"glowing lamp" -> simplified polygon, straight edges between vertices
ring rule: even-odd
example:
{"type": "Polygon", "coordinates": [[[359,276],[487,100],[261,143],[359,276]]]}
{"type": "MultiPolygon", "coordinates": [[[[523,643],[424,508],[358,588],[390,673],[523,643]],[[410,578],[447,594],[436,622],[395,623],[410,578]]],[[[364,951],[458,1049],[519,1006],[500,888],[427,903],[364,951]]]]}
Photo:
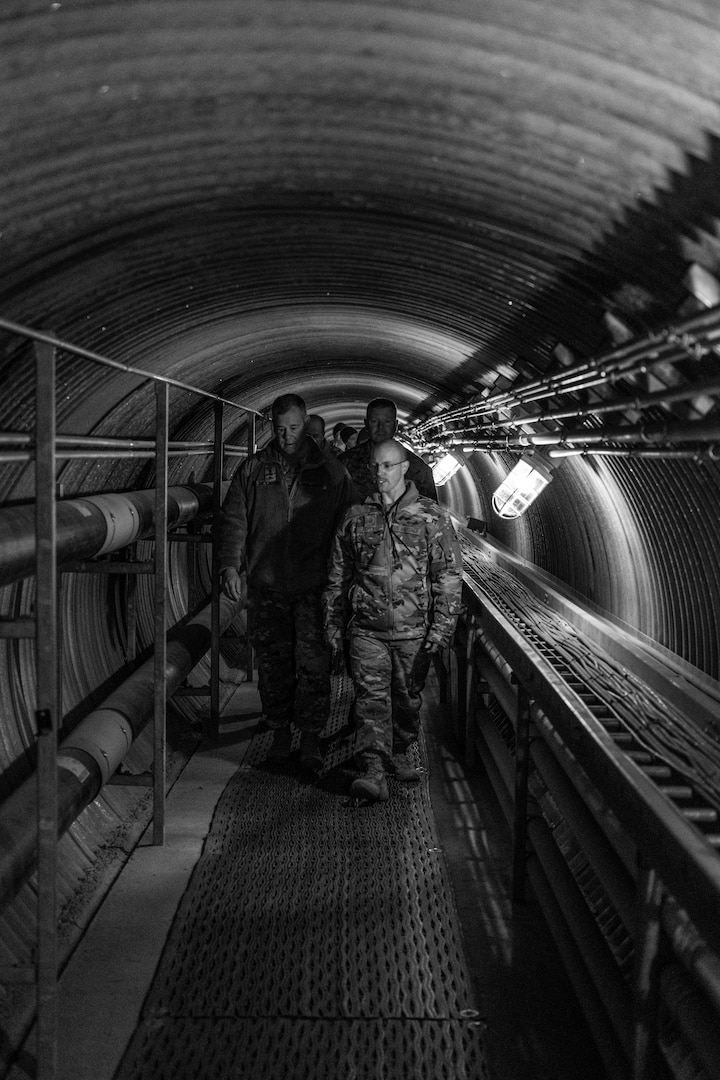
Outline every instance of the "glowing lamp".
{"type": "Polygon", "coordinates": [[[436,486],[441,486],[447,483],[457,472],[462,467],[462,463],[455,455],[448,453],[441,457],[432,467],[433,478],[436,486]]]}
{"type": "Polygon", "coordinates": [[[529,459],[522,457],[491,497],[494,512],[503,518],[512,519],[519,517],[537,497],[552,479],[550,468],[542,461],[534,457],[529,459]]]}

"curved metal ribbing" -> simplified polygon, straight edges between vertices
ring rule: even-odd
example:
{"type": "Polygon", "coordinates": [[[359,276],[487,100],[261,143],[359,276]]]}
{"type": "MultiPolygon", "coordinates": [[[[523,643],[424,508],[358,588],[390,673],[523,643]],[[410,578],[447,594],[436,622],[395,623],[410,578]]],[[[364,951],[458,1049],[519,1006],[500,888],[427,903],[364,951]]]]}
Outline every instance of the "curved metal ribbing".
{"type": "Polygon", "coordinates": [[[665,646],[716,679],[720,673],[720,654],[718,650],[718,606],[720,602],[720,583],[717,560],[712,554],[717,548],[717,515],[707,513],[709,506],[718,504],[718,473],[716,465],[701,467],[679,462],[675,466],[654,462],[641,462],[630,465],[609,461],[607,470],[613,474],[634,513],[636,527],[643,537],[643,549],[637,561],[645,564],[648,578],[640,627],[665,646]],[[636,512],[642,504],[642,515],[636,512]]]}

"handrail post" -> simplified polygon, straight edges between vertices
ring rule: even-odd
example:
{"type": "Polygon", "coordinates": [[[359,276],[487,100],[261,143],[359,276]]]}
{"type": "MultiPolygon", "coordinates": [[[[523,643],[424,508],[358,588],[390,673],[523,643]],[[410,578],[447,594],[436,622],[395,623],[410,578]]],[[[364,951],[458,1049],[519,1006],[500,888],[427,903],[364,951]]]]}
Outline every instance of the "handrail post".
{"type": "Polygon", "coordinates": [[[464,726],[464,739],[465,761],[468,769],[473,770],[477,767],[476,730],[476,715],[475,698],[477,687],[477,677],[475,663],[476,626],[477,620],[475,615],[469,615],[466,621],[467,634],[465,644],[465,679],[463,688],[464,696],[463,708],[464,726]]]}
{"type": "MultiPolygon", "coordinates": [[[[247,448],[248,458],[252,456],[256,451],[257,447],[257,417],[254,413],[249,415],[248,420],[248,437],[247,448]]],[[[254,650],[248,635],[247,645],[246,664],[246,679],[249,683],[253,681],[254,659],[254,650]]]]}
{"type": "Polygon", "coordinates": [[[529,750],[530,728],[530,706],[528,696],[524,688],[518,685],[517,714],[515,728],[515,787],[514,810],[512,896],[514,902],[524,902],[525,896],[528,796],[529,750]]]}
{"type": "Polygon", "coordinates": [[[658,1075],[658,1058],[657,1039],[659,998],[658,979],[659,955],[661,932],[661,912],[663,900],[662,886],[655,871],[641,860],[637,892],[638,913],[636,932],[636,954],[634,984],[634,999],[635,1013],[633,1059],[633,1080],[649,1080],[658,1075]]]}
{"type": "Polygon", "coordinates": [[[164,844],[165,822],[166,723],[166,698],[167,694],[166,677],[167,660],[166,615],[167,576],[168,567],[167,546],[168,433],[169,429],[169,389],[167,384],[156,383],[156,390],[155,550],[154,555],[155,583],[154,654],[155,681],[154,702],[153,822],[153,844],[160,845],[164,844]]]}
{"type": "Polygon", "coordinates": [[[57,596],[55,485],[56,460],[55,454],[56,403],[55,349],[47,343],[37,343],[35,347],[36,361],[36,572],[35,625],[37,681],[36,714],[38,737],[38,891],[37,914],[38,923],[37,988],[37,1080],[54,1080],[57,1068],[57,986],[58,964],[57,929],[57,857],[58,823],[57,760],[58,730],[57,596]]]}
{"type": "Polygon", "coordinates": [[[207,736],[213,743],[217,740],[219,733],[220,699],[220,619],[219,606],[220,602],[218,544],[220,532],[220,522],[222,498],[222,485],[224,469],[223,422],[223,406],[221,402],[214,402],[214,447],[213,470],[213,539],[211,551],[211,637],[210,712],[207,736]]]}

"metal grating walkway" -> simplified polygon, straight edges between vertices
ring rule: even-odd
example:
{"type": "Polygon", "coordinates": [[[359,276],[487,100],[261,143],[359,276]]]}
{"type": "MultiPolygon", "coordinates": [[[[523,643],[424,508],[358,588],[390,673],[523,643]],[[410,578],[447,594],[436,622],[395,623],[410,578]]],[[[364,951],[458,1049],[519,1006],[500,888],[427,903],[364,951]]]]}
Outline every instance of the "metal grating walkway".
{"type": "Polygon", "coordinates": [[[434,826],[426,776],[414,786],[392,783],[390,802],[374,806],[357,805],[346,796],[353,776],[351,737],[342,720],[343,680],[337,680],[332,730],[327,742],[326,771],[316,783],[306,781],[293,765],[278,770],[263,764],[270,742],[269,733],[255,734],[245,760],[221,796],[205,847],[177,913],[138,1027],[117,1073],[116,1080],[325,1080],[482,1080],[485,1076],[484,1027],[475,1013],[459,944],[454,904],[434,826]]]}

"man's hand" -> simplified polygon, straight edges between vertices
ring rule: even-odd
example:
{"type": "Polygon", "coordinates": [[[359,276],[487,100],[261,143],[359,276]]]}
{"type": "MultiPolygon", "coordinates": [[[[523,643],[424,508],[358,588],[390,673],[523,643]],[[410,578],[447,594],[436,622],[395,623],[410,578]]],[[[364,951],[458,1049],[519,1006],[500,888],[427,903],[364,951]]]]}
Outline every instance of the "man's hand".
{"type": "Polygon", "coordinates": [[[345,669],[344,640],[344,636],[343,631],[337,628],[331,628],[327,630],[326,637],[331,653],[331,673],[338,675],[344,673],[345,669]]]}
{"type": "Polygon", "coordinates": [[[425,652],[429,654],[434,654],[440,651],[440,645],[437,641],[425,640],[422,647],[425,652]]]}
{"type": "Polygon", "coordinates": [[[234,568],[224,568],[220,573],[220,586],[223,593],[233,601],[238,602],[243,599],[242,580],[240,573],[234,568]]]}

